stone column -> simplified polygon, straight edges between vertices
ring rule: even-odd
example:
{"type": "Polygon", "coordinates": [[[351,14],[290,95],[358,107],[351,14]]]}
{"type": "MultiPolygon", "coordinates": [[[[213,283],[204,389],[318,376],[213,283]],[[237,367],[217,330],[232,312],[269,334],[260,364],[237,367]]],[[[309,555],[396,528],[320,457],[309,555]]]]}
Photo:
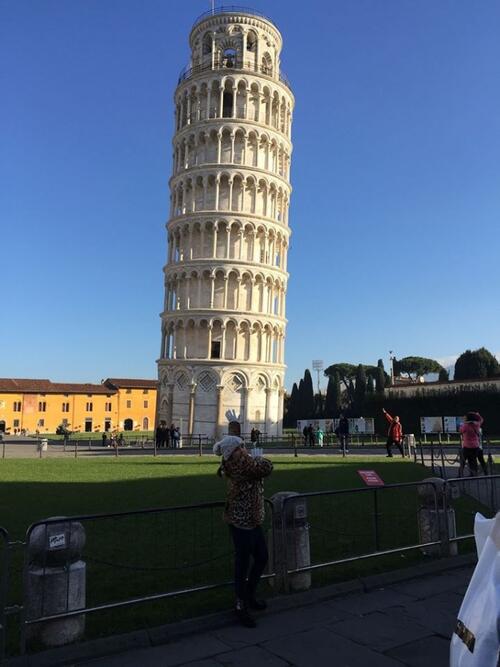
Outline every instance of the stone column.
{"type": "Polygon", "coordinates": [[[196,382],[192,382],[190,386],[189,412],[188,417],[188,435],[192,435],[194,427],[195,405],[196,382]]]}
{"type": "Polygon", "coordinates": [[[272,389],[268,387],[265,390],[266,395],[265,408],[265,427],[267,435],[271,435],[271,401],[272,389]]]}
{"type": "Polygon", "coordinates": [[[218,223],[216,222],[214,223],[213,224],[213,229],[212,250],[212,259],[216,258],[217,243],[218,223]]]}
{"type": "MultiPolygon", "coordinates": [[[[217,164],[221,164],[221,150],[222,136],[222,132],[220,129],[217,133],[217,164]]],[[[216,206],[217,211],[218,210],[218,206],[216,206]]]]}
{"type": "Polygon", "coordinates": [[[224,275],[223,284],[224,282],[223,297],[223,309],[226,310],[227,308],[228,288],[228,277],[224,275]]]}
{"type": "Polygon", "coordinates": [[[221,438],[223,433],[223,429],[225,424],[224,415],[224,409],[223,398],[222,394],[224,387],[221,385],[217,385],[217,413],[216,436],[217,438],[221,438]]]}
{"type": "Polygon", "coordinates": [[[215,278],[212,274],[210,277],[211,284],[210,301],[210,308],[212,309],[214,305],[214,301],[215,283],[215,278]]]}
{"type": "Polygon", "coordinates": [[[242,428],[244,433],[248,432],[250,425],[250,403],[252,388],[247,386],[244,390],[244,400],[243,413],[242,418],[243,416],[243,421],[242,428]]]}
{"type": "Polygon", "coordinates": [[[207,328],[208,330],[208,348],[206,356],[206,360],[211,358],[211,353],[212,335],[212,331],[213,327],[210,323],[207,328]]]}

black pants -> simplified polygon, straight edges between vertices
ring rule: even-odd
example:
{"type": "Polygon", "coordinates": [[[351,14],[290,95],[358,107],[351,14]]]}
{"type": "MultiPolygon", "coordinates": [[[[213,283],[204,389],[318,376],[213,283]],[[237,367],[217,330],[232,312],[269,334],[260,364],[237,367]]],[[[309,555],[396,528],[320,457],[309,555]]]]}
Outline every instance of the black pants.
{"type": "MultiPolygon", "coordinates": [[[[463,447],[462,452],[464,463],[468,463],[470,471],[472,475],[476,475],[478,471],[478,456],[479,448],[473,448],[463,447]]],[[[484,462],[484,456],[483,459],[484,462]]]]}
{"type": "Polygon", "coordinates": [[[349,438],[348,434],[340,434],[338,435],[339,445],[343,453],[346,453],[348,448],[348,442],[349,438]]]}
{"type": "Polygon", "coordinates": [[[241,529],[231,525],[230,530],[234,545],[235,551],[234,573],[236,597],[241,600],[255,597],[257,585],[268,561],[268,553],[264,533],[260,526],[250,530],[241,529]],[[250,559],[251,557],[253,561],[249,572],[250,559]]]}
{"type": "Polygon", "coordinates": [[[404,457],[404,453],[401,441],[396,441],[389,437],[386,443],[386,447],[388,455],[392,457],[392,446],[395,445],[397,446],[402,456],[404,457]]]}

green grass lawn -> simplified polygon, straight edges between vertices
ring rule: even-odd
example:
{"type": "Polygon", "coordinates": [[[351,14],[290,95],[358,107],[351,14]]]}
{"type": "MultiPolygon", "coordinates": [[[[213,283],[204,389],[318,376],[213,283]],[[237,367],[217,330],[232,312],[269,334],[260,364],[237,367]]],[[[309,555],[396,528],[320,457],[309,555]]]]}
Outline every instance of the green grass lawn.
{"type": "MultiPolygon", "coordinates": [[[[22,539],[30,523],[52,516],[106,513],[224,501],[225,483],[215,475],[219,462],[213,457],[168,456],[159,458],[139,457],[80,459],[0,459],[0,525],[6,528],[13,539],[22,539]]],[[[84,555],[87,565],[87,605],[94,605],[141,595],[230,580],[232,575],[232,550],[226,526],[222,523],[220,506],[200,509],[84,521],[87,539],[84,555]]],[[[418,465],[395,458],[391,462],[379,457],[350,457],[345,459],[322,456],[299,458],[274,456],[274,473],[266,482],[266,497],[282,490],[304,492],[324,490],[366,488],[356,471],[361,468],[375,469],[387,484],[414,481],[430,476],[430,472],[418,465]]],[[[310,498],[308,503],[312,563],[375,551],[375,517],[373,509],[373,495],[371,491],[310,498]]],[[[232,595],[227,588],[109,612],[98,612],[87,617],[87,637],[95,637],[162,623],[227,607],[232,595]]],[[[416,491],[412,489],[379,490],[378,495],[378,548],[384,549],[418,543],[416,491]]],[[[405,565],[422,559],[420,552],[416,551],[321,570],[313,574],[313,586],[405,565]]],[[[12,559],[10,602],[20,602],[21,550],[12,559]]],[[[473,511],[466,506],[467,524],[473,511]]],[[[267,594],[273,593],[266,583],[267,594]]]]}

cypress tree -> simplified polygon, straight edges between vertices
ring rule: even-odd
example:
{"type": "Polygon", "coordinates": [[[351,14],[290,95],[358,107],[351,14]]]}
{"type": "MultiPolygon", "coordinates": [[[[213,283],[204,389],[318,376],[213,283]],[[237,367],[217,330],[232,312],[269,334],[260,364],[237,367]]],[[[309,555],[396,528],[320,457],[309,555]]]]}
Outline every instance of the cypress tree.
{"type": "Polygon", "coordinates": [[[325,418],[337,418],[340,411],[341,400],[340,381],[337,371],[331,377],[330,375],[327,387],[325,405],[325,418]]]}
{"type": "Polygon", "coordinates": [[[355,395],[355,405],[356,409],[361,416],[363,410],[366,396],[367,382],[366,375],[362,364],[359,364],[356,372],[355,395]]]}
{"type": "Polygon", "coordinates": [[[367,394],[373,394],[375,391],[375,383],[373,377],[370,375],[367,380],[366,391],[367,394]]]}
{"type": "Polygon", "coordinates": [[[383,361],[382,359],[379,359],[377,365],[376,388],[376,393],[382,393],[384,390],[386,382],[385,381],[385,371],[383,361]]]}
{"type": "Polygon", "coordinates": [[[352,408],[355,398],[355,389],[353,380],[352,377],[349,381],[348,388],[348,399],[350,407],[352,408]]]}
{"type": "Polygon", "coordinates": [[[298,412],[298,388],[296,383],[294,383],[292,389],[288,402],[287,423],[290,428],[295,428],[297,419],[299,418],[297,414],[298,412]]]}
{"type": "Polygon", "coordinates": [[[314,418],[315,407],[314,394],[313,383],[311,373],[307,368],[304,373],[303,384],[303,399],[301,402],[301,408],[304,413],[304,418],[309,419],[314,418]]]}

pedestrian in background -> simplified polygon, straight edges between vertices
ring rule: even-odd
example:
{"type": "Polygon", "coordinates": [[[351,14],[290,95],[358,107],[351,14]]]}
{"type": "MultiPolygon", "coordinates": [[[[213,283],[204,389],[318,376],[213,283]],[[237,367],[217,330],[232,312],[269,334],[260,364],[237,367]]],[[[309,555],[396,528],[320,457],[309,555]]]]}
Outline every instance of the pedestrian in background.
{"type": "Polygon", "coordinates": [[[339,445],[343,454],[345,455],[349,452],[348,448],[349,434],[349,422],[346,416],[342,413],[340,413],[339,420],[335,433],[337,436],[339,441],[339,445]]]}
{"type": "Polygon", "coordinates": [[[389,423],[388,434],[386,445],[387,453],[386,457],[392,457],[392,446],[396,444],[402,456],[404,459],[404,452],[402,444],[403,440],[403,431],[399,416],[392,417],[385,409],[382,409],[383,414],[389,423]]]}
{"type": "Polygon", "coordinates": [[[481,427],[483,423],[483,419],[479,413],[475,412],[469,412],[465,417],[465,421],[460,427],[463,460],[463,465],[468,464],[472,476],[477,475],[478,469],[478,453],[480,449],[480,443],[481,427]]]}

